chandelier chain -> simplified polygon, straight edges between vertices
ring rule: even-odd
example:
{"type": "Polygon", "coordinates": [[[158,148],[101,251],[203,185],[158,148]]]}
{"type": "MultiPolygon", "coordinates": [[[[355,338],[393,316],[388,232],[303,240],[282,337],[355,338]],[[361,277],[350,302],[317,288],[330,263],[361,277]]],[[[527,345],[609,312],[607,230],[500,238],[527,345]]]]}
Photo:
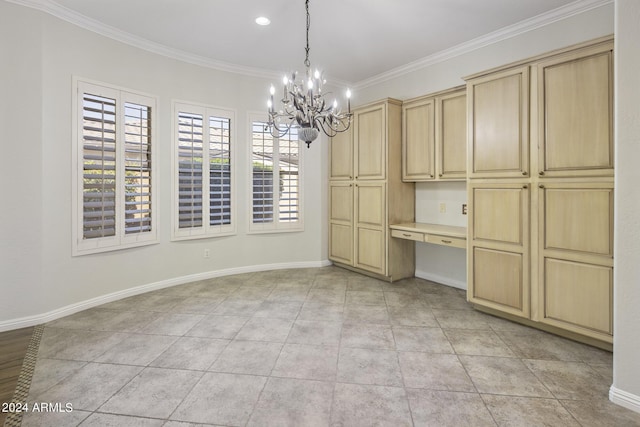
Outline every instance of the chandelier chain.
{"type": "Polygon", "coordinates": [[[309,44],[309,37],[310,23],[309,4],[309,0],[306,0],[306,46],[305,51],[306,55],[304,63],[306,67],[310,67],[309,53],[310,49],[309,44]]]}

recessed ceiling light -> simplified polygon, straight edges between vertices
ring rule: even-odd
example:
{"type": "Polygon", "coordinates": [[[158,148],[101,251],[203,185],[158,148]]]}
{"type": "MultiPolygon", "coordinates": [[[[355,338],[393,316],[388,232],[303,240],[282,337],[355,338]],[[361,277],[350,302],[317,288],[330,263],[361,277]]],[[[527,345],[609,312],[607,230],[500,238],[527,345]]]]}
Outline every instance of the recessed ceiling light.
{"type": "Polygon", "coordinates": [[[266,17],[261,16],[257,18],[256,17],[255,21],[258,25],[265,26],[269,25],[270,24],[270,20],[266,17]]]}

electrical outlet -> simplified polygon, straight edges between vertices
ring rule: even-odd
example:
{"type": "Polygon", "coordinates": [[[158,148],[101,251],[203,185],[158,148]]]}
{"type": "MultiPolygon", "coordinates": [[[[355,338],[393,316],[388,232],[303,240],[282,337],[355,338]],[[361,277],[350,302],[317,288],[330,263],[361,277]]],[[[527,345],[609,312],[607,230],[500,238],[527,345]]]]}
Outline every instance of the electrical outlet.
{"type": "Polygon", "coordinates": [[[462,204],[462,213],[463,215],[467,215],[467,204],[465,203],[466,204],[462,204]]]}
{"type": "Polygon", "coordinates": [[[440,203],[439,206],[439,212],[442,213],[446,213],[446,203],[440,203]]]}
{"type": "Polygon", "coordinates": [[[210,249],[204,249],[203,257],[206,259],[210,258],[210,249]]]}

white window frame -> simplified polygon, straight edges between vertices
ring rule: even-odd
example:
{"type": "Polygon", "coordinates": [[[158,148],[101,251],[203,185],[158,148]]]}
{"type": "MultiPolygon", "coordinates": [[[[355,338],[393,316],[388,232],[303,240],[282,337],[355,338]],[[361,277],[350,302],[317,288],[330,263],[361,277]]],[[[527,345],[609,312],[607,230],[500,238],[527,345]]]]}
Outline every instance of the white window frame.
{"type": "Polygon", "coordinates": [[[236,110],[196,103],[188,101],[172,100],[172,180],[173,185],[172,194],[172,216],[171,241],[198,239],[236,235],[236,188],[235,165],[237,161],[236,150],[236,110]],[[203,167],[203,176],[202,181],[203,185],[202,192],[203,221],[201,227],[179,228],[179,176],[178,172],[179,152],[178,140],[179,136],[178,118],[180,113],[197,114],[203,116],[203,167]],[[210,216],[204,215],[208,210],[210,199],[209,184],[210,180],[209,159],[209,145],[208,141],[210,117],[218,117],[230,120],[230,194],[231,199],[230,203],[231,217],[230,224],[210,225],[210,216]]]}
{"type": "Polygon", "coordinates": [[[154,244],[158,243],[159,216],[158,191],[159,176],[158,159],[159,144],[157,138],[157,97],[129,89],[73,76],[72,138],[72,256],[106,252],[154,244]],[[116,164],[115,235],[106,237],[84,238],[84,199],[83,195],[84,185],[82,181],[84,176],[83,139],[84,93],[116,100],[116,164]],[[151,124],[151,187],[150,191],[151,203],[151,230],[139,233],[129,234],[125,233],[125,128],[125,103],[134,103],[152,108],[149,120],[151,124]]]}
{"type": "MultiPolygon", "coordinates": [[[[298,164],[298,221],[280,221],[279,196],[279,191],[274,191],[274,221],[270,223],[253,223],[253,123],[258,122],[267,123],[267,114],[255,112],[250,112],[248,115],[247,138],[248,144],[248,179],[247,191],[248,197],[248,234],[259,234],[289,232],[299,232],[304,231],[304,158],[303,142],[298,140],[298,151],[299,155],[298,164]]],[[[274,182],[279,182],[278,174],[279,170],[278,157],[274,155],[274,182]]]]}

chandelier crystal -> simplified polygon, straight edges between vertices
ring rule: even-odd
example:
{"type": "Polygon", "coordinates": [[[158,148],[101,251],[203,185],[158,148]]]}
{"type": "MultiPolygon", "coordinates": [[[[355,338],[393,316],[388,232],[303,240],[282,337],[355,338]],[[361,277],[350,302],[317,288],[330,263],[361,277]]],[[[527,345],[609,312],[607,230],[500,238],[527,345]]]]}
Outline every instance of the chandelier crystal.
{"type": "Polygon", "coordinates": [[[305,59],[304,63],[306,70],[305,76],[298,81],[298,73],[294,72],[289,76],[285,76],[282,81],[283,87],[282,91],[281,108],[276,111],[274,103],[275,87],[270,86],[270,97],[268,101],[268,121],[267,126],[272,136],[278,138],[284,136],[293,128],[297,128],[298,138],[306,142],[308,147],[317,137],[321,129],[329,138],[349,129],[353,115],[350,108],[351,90],[346,90],[347,106],[347,112],[343,112],[339,109],[337,99],[329,104],[325,98],[329,93],[323,93],[323,86],[326,82],[322,72],[316,69],[313,73],[309,57],[309,31],[310,25],[309,0],[306,0],[306,38],[305,59]]]}

